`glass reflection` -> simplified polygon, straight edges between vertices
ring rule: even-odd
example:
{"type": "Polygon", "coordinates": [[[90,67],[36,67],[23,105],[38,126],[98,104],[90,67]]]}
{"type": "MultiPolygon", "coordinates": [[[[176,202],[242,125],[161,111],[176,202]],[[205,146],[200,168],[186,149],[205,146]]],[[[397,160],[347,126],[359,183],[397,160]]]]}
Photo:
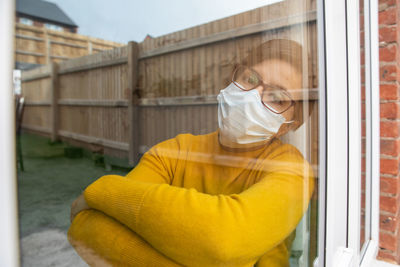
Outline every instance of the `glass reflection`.
{"type": "MultiPolygon", "coordinates": [[[[47,236],[64,236],[68,228],[68,240],[80,257],[75,260],[81,264],[80,258],[90,265],[121,266],[311,266],[317,255],[318,157],[318,114],[316,18],[314,1],[285,1],[159,37],[149,37],[142,41],[87,57],[93,68],[79,66],[83,59],[61,62],[46,76],[49,66],[42,67],[33,80],[23,79],[22,92],[30,102],[23,123],[26,130],[55,129],[43,133],[65,142],[48,142],[34,135],[24,135],[31,158],[41,149],[57,150],[56,159],[28,160],[27,167],[38,171],[33,181],[29,172],[20,172],[20,208],[23,236],[31,238],[40,227],[62,229],[47,236]],[[52,126],[49,119],[42,119],[41,114],[53,114],[56,109],[58,122],[52,126]],[[239,65],[252,69],[251,75],[239,75],[234,69],[239,65]],[[38,105],[38,101],[49,101],[57,96],[51,107],[38,105]],[[71,225],[66,219],[71,201],[71,225]],[[134,167],[127,170],[113,168],[120,165],[134,167]],[[60,223],[53,223],[55,213],[60,223]],[[29,224],[29,218],[35,218],[35,223],[29,224]],[[92,158],[98,166],[89,166],[92,162],[92,158]],[[39,209],[44,213],[34,215],[39,209]],[[48,203],[42,204],[47,195],[48,203]],[[29,187],[32,194],[26,194],[29,187]]],[[[22,245],[24,256],[32,252],[32,247],[22,245]]]]}

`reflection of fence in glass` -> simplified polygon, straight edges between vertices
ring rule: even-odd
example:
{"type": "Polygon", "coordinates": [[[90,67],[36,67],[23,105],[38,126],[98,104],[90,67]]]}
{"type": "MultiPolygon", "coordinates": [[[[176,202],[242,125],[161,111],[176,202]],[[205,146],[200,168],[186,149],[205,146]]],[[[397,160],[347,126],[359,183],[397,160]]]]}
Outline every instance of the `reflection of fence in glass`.
{"type": "Polygon", "coordinates": [[[19,62],[35,64],[47,64],[52,61],[58,62],[66,59],[79,57],[122,46],[122,44],[81,35],[75,33],[61,32],[54,30],[48,30],[40,27],[24,25],[19,23],[17,23],[15,27],[15,60],[19,62]]]}
{"type": "MultiPolygon", "coordinates": [[[[316,34],[315,11],[298,14],[295,8],[287,9],[282,2],[188,29],[152,39],[147,39],[138,45],[139,54],[134,56],[135,43],[125,47],[59,63],[57,71],[51,72],[51,66],[46,66],[23,74],[23,92],[27,100],[27,111],[24,120],[24,127],[58,137],[66,138],[103,147],[105,152],[126,157],[130,148],[137,153],[140,147],[129,146],[131,131],[137,131],[136,136],[140,136],[140,146],[148,147],[182,132],[201,133],[211,132],[216,129],[216,94],[229,83],[233,63],[238,62],[245,57],[250,49],[264,41],[275,38],[287,38],[297,40],[302,44],[305,37],[309,44],[308,51],[316,51],[316,34]],[[134,103],[140,107],[139,124],[128,117],[129,97],[136,90],[128,85],[135,84],[133,72],[139,72],[138,83],[141,100],[134,103]],[[128,54],[138,58],[137,69],[128,66],[128,54]],[[308,30],[300,30],[306,24],[308,30]],[[130,122],[140,126],[131,126],[130,122]]],[[[313,68],[310,73],[314,86],[316,82],[316,57],[312,57],[314,61],[313,68]]]]}
{"type": "MultiPolygon", "coordinates": [[[[156,38],[145,40],[139,44],[132,42],[126,46],[96,54],[41,67],[23,74],[22,91],[27,103],[23,124],[23,128],[49,136],[54,140],[62,138],[93,150],[99,150],[108,155],[123,158],[130,158],[131,166],[137,159],[138,154],[157,143],[181,133],[203,134],[217,130],[217,105],[216,96],[230,81],[233,64],[241,62],[251,49],[268,40],[278,38],[292,39],[303,45],[305,53],[313,60],[311,66],[304,71],[303,77],[307,86],[317,87],[317,47],[315,2],[306,12],[298,1],[286,1],[273,5],[264,7],[156,38]]],[[[301,151],[314,167],[318,163],[318,113],[314,112],[310,124],[305,125],[294,143],[302,146],[301,151]]],[[[310,213],[305,216],[312,217],[304,223],[303,243],[309,242],[309,250],[303,249],[312,261],[316,254],[316,223],[317,193],[315,193],[311,203],[310,213]],[[310,237],[306,237],[306,231],[311,231],[310,237]]],[[[304,244],[294,244],[299,248],[304,244]]]]}

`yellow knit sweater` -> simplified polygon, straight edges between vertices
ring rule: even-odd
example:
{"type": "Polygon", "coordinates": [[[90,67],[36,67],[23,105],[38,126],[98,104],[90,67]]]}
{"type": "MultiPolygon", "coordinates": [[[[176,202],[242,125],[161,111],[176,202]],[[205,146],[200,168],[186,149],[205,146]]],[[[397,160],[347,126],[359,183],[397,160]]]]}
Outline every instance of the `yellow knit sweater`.
{"type": "Polygon", "coordinates": [[[297,149],[276,139],[263,148],[249,152],[230,152],[223,149],[218,143],[218,131],[207,135],[194,136],[189,134],[183,134],[154,146],[143,157],[138,165],[125,177],[110,175],[102,177],[86,188],[84,193],[86,201],[92,209],[81,212],[76,216],[68,232],[69,238],[73,244],[79,244],[87,247],[113,266],[224,266],[234,267],[254,266],[261,267],[288,266],[291,235],[306,209],[314,187],[314,180],[311,168],[297,149]]]}

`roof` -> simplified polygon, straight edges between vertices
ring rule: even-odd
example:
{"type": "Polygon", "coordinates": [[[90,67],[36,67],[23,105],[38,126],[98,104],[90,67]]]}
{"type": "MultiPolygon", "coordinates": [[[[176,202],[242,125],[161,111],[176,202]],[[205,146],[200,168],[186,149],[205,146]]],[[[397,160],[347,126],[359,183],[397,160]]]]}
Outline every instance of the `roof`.
{"type": "Polygon", "coordinates": [[[22,14],[34,17],[41,18],[39,19],[50,21],[69,26],[78,27],[56,4],[40,0],[16,0],[16,11],[18,14],[22,14]]]}

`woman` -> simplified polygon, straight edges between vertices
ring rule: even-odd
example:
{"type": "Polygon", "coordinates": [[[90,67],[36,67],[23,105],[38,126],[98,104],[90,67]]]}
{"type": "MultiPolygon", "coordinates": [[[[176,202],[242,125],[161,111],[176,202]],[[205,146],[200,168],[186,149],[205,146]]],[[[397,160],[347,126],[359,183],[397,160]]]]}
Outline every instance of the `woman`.
{"type": "Polygon", "coordinates": [[[219,129],[214,133],[196,136],[183,134],[154,146],[143,157],[138,165],[125,177],[111,175],[102,177],[89,186],[74,203],[71,212],[73,221],[69,230],[69,240],[81,256],[91,265],[136,266],[249,266],[289,266],[288,261],[292,234],[306,209],[314,187],[314,180],[310,166],[293,146],[281,143],[278,137],[302,125],[302,102],[294,99],[301,99],[302,77],[302,47],[291,40],[271,40],[253,49],[242,65],[236,66],[232,76],[232,83],[218,94],[218,113],[219,129]]]}

